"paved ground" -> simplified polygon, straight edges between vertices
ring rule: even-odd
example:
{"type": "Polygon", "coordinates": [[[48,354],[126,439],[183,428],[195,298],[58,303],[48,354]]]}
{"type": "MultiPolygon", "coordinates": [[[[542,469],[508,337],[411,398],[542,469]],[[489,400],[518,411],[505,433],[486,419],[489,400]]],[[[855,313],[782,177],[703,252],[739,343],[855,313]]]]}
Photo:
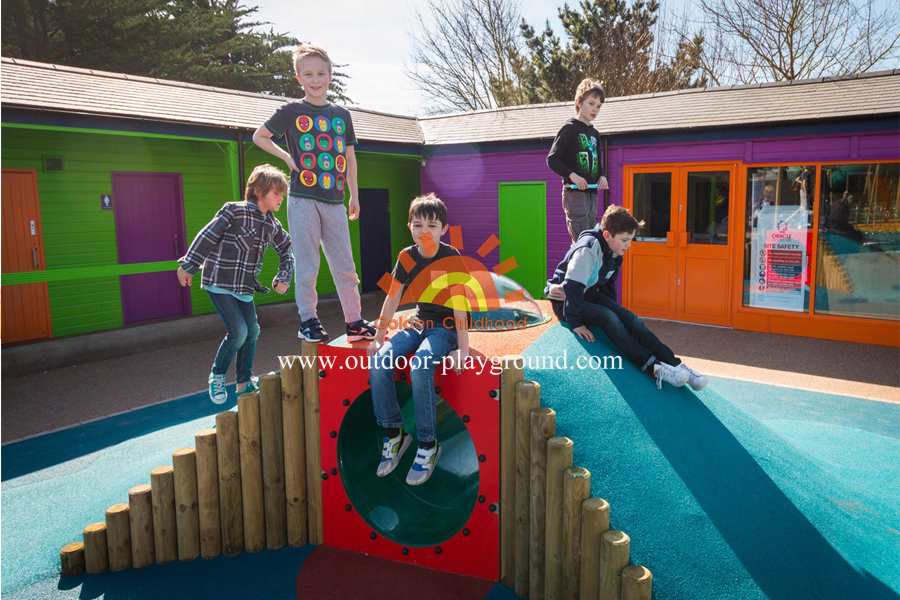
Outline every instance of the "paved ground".
{"type": "MultiPolygon", "coordinates": [[[[211,363],[221,339],[217,336],[172,348],[141,353],[95,362],[79,361],[75,366],[18,377],[14,373],[2,372],[2,442],[7,442],[188,394],[205,388],[211,363]]],[[[650,328],[694,368],[710,374],[900,403],[900,348],[818,340],[667,322],[650,321],[650,328]]],[[[299,322],[295,319],[263,329],[258,345],[255,373],[263,373],[279,369],[277,356],[296,354],[300,351],[296,333],[299,322]]],[[[336,299],[320,302],[320,313],[326,328],[335,338],[343,334],[343,323],[336,299]]],[[[383,293],[363,295],[363,314],[373,319],[380,309],[383,293]]]]}

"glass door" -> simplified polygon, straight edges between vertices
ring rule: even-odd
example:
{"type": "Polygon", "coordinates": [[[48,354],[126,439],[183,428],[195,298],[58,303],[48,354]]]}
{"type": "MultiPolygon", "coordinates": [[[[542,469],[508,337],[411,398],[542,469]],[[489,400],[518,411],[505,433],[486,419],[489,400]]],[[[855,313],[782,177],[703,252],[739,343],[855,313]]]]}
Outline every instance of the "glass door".
{"type": "Polygon", "coordinates": [[[674,192],[678,189],[680,173],[678,169],[656,168],[632,168],[626,178],[626,208],[630,208],[636,219],[644,222],[644,226],[637,234],[626,256],[626,275],[623,290],[624,302],[636,314],[647,317],[673,320],[677,319],[676,300],[677,266],[676,230],[678,217],[677,205],[674,201],[674,192]]]}
{"type": "Polygon", "coordinates": [[[719,325],[730,325],[731,227],[730,216],[733,192],[735,165],[712,166],[682,167],[680,177],[682,187],[678,199],[678,272],[676,284],[677,294],[677,320],[682,321],[719,325]]]}

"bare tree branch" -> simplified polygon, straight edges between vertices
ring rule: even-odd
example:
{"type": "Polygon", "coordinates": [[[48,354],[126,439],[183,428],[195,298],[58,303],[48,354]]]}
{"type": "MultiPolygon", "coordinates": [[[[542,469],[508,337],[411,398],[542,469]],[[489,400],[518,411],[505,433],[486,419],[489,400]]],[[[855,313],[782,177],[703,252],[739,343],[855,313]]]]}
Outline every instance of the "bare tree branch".
{"type": "Polygon", "coordinates": [[[701,67],[710,79],[719,84],[793,80],[862,72],[878,68],[892,68],[900,62],[900,22],[897,11],[885,6],[883,10],[877,10],[874,0],[713,0],[697,0],[704,17],[703,30],[716,32],[712,42],[706,45],[700,61],[701,67]]]}

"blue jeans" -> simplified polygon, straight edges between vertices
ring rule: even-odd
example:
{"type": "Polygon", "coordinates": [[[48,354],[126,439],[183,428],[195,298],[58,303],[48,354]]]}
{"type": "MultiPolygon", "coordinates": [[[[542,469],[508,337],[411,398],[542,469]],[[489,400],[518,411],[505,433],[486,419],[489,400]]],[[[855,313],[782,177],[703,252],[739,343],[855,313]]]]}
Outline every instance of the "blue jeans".
{"type": "Polygon", "coordinates": [[[387,341],[371,360],[369,369],[375,414],[378,424],[385,428],[402,428],[403,423],[395,386],[393,364],[400,357],[416,352],[410,359],[417,437],[420,443],[430,442],[435,439],[436,421],[436,406],[434,384],[434,374],[444,357],[458,347],[456,330],[439,327],[409,328],[403,329],[387,341]]]}
{"type": "Polygon", "coordinates": [[[251,378],[257,340],[260,332],[254,302],[243,302],[228,294],[221,294],[207,291],[213,304],[226,326],[227,333],[218,350],[212,368],[212,374],[223,375],[227,374],[231,362],[236,359],[236,375],[238,384],[249,382],[251,378]]]}
{"type": "MultiPolygon", "coordinates": [[[[582,324],[587,325],[599,326],[613,343],[629,360],[643,370],[650,366],[652,359],[677,367],[681,362],[674,354],[671,349],[659,340],[636,315],[613,300],[601,294],[596,302],[582,301],[582,324]]],[[[565,321],[563,313],[563,301],[552,301],[553,310],[560,321],[565,321]]]]}

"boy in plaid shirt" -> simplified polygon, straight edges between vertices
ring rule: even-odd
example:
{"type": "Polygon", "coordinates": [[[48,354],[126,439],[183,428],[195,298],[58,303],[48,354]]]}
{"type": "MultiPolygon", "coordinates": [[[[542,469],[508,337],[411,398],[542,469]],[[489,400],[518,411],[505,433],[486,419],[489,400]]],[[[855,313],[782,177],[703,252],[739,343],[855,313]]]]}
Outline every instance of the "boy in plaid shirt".
{"type": "Polygon", "coordinates": [[[217,352],[209,378],[209,396],[214,403],[221,404],[227,400],[225,378],[231,362],[236,358],[237,394],[258,391],[257,379],[251,376],[259,329],[253,297],[255,292],[265,294],[270,291],[257,280],[267,246],[273,246],[280,258],[279,270],[273,281],[274,290],[282,295],[288,291],[294,267],[290,238],[274,214],[282,204],[288,185],[285,175],[275,167],[267,164],[256,167],[249,177],[243,202],[227,202],[211,221],[198,233],[185,256],[179,259],[178,278],[182,286],[190,286],[194,275],[202,269],[201,289],[206,290],[226,327],[227,333],[217,352]]]}

